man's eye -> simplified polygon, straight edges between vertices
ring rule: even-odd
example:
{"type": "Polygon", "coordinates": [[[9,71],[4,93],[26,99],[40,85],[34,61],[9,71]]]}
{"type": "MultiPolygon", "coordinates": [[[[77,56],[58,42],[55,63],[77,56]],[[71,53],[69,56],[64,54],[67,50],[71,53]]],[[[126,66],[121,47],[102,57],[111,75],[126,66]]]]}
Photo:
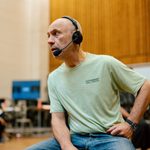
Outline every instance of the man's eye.
{"type": "Polygon", "coordinates": [[[55,31],[52,33],[54,37],[55,35],[56,37],[60,35],[60,32],[58,31],[55,31]]]}
{"type": "Polygon", "coordinates": [[[60,34],[57,32],[55,32],[54,35],[57,36],[60,34]]]}

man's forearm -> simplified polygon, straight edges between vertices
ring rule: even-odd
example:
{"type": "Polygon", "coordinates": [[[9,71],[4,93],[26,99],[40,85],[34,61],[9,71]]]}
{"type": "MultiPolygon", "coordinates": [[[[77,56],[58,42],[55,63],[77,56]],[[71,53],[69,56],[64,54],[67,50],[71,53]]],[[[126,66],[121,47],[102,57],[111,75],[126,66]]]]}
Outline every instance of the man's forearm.
{"type": "Polygon", "coordinates": [[[61,121],[57,119],[53,119],[52,122],[52,127],[53,133],[55,137],[61,146],[61,148],[62,150],[66,150],[68,147],[72,147],[73,146],[71,142],[69,129],[67,127],[65,122],[63,121],[61,121]]]}
{"type": "Polygon", "coordinates": [[[138,95],[137,96],[135,100],[135,102],[132,109],[130,114],[128,118],[134,122],[137,123],[139,122],[143,115],[146,110],[146,109],[148,106],[150,102],[150,81],[145,81],[145,82],[141,88],[138,95]]]}

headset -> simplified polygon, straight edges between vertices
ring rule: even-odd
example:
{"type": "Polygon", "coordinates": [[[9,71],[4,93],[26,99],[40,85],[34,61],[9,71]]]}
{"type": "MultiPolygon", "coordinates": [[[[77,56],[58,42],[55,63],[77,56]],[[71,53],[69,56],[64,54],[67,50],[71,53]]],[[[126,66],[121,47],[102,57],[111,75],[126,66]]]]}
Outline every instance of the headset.
{"type": "Polygon", "coordinates": [[[76,30],[74,33],[73,33],[71,42],[69,42],[66,46],[61,49],[57,48],[53,53],[54,56],[59,56],[62,52],[64,50],[68,47],[69,47],[72,42],[76,44],[79,44],[80,46],[81,41],[82,43],[83,37],[80,31],[79,30],[77,23],[73,18],[66,16],[64,16],[60,18],[62,18],[69,19],[67,20],[71,21],[74,26],[76,30]]]}
{"type": "Polygon", "coordinates": [[[79,30],[77,23],[74,19],[68,16],[65,16],[61,17],[69,20],[70,20],[74,26],[76,30],[73,34],[72,37],[72,42],[76,44],[80,44],[82,42],[83,38],[83,37],[80,31],[79,30]]]}

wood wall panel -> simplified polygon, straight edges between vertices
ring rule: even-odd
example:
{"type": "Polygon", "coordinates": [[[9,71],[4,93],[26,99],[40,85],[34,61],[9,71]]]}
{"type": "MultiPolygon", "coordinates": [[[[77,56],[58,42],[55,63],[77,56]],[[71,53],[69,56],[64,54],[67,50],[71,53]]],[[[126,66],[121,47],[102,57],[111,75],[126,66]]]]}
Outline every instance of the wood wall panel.
{"type": "MultiPolygon", "coordinates": [[[[150,60],[150,0],[88,0],[90,1],[84,0],[50,0],[50,22],[54,21],[55,19],[65,15],[71,16],[77,19],[81,23],[83,30],[84,42],[83,40],[82,48],[86,51],[95,53],[100,54],[105,54],[112,55],[127,64],[149,62],[150,60]]],[[[61,63],[56,60],[50,55],[50,72],[54,69],[61,63]]]]}

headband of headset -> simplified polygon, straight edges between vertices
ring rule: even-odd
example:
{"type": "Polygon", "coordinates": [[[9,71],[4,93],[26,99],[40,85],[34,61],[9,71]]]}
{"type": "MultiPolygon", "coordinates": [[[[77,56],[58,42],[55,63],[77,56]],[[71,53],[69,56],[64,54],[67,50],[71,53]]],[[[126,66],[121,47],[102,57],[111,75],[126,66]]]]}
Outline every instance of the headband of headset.
{"type": "Polygon", "coordinates": [[[78,30],[78,26],[76,21],[72,18],[67,16],[65,16],[61,17],[69,20],[70,20],[75,27],[76,30],[78,30]]]}
{"type": "Polygon", "coordinates": [[[76,30],[73,34],[72,36],[72,40],[74,43],[79,44],[82,42],[83,38],[82,34],[81,33],[78,29],[79,29],[76,21],[72,18],[67,16],[66,16],[61,17],[69,20],[70,20],[74,26],[76,30]]]}

